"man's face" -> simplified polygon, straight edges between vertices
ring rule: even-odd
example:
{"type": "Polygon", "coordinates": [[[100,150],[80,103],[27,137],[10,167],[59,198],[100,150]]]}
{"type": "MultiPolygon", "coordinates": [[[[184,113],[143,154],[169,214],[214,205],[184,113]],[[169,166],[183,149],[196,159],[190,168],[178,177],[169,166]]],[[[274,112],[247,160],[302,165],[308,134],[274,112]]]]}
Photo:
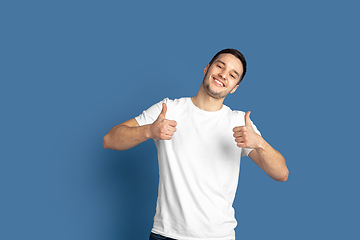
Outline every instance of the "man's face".
{"type": "Polygon", "coordinates": [[[204,76],[203,85],[206,91],[210,96],[214,98],[219,99],[225,98],[229,93],[235,92],[238,86],[238,83],[243,72],[243,67],[241,62],[238,58],[231,54],[220,54],[210,67],[209,63],[204,70],[204,76]]]}

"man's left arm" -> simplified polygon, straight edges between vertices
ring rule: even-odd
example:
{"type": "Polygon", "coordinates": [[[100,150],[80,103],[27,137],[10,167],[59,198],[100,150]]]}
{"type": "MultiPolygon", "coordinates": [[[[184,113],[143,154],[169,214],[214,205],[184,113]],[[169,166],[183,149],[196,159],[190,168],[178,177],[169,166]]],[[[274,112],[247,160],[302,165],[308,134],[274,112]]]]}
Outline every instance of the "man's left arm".
{"type": "Polygon", "coordinates": [[[251,123],[250,118],[250,111],[245,114],[245,126],[240,126],[233,129],[235,140],[238,147],[245,148],[249,148],[253,149],[248,156],[269,175],[272,179],[279,181],[286,181],[289,173],[284,157],[268,143],[258,134],[254,130],[251,123]]]}

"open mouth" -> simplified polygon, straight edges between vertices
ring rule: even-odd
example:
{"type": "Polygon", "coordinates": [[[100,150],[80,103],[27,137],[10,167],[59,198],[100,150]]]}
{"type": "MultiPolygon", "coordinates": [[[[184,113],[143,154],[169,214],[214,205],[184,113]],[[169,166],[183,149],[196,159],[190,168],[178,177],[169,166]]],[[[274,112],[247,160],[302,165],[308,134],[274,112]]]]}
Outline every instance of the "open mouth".
{"type": "Polygon", "coordinates": [[[225,87],[225,84],[217,79],[215,78],[214,77],[214,81],[217,86],[221,87],[225,87]]]}

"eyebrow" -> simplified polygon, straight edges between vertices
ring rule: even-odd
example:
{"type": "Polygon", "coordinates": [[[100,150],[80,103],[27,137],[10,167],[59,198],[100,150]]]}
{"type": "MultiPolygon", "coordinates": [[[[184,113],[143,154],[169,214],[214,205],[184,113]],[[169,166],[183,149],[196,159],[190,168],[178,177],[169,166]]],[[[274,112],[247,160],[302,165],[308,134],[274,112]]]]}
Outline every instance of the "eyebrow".
{"type": "MultiPolygon", "coordinates": [[[[216,60],[216,62],[220,62],[222,64],[226,66],[226,65],[223,61],[219,60],[216,60]]],[[[232,70],[236,73],[234,74],[237,74],[238,78],[240,75],[236,70],[232,70]]]]}

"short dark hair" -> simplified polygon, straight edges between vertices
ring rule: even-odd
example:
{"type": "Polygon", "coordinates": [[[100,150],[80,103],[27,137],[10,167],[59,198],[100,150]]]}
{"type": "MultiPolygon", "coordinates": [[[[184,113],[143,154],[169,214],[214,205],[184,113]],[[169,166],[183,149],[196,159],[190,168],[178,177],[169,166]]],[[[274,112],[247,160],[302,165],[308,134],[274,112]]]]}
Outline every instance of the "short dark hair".
{"type": "Polygon", "coordinates": [[[215,60],[216,60],[219,55],[224,54],[231,54],[236,57],[240,60],[243,66],[243,72],[238,83],[239,85],[240,83],[244,77],[247,69],[247,64],[245,58],[241,52],[235,49],[229,48],[228,49],[224,49],[218,52],[212,59],[209,63],[209,65],[210,67],[215,60]]]}

